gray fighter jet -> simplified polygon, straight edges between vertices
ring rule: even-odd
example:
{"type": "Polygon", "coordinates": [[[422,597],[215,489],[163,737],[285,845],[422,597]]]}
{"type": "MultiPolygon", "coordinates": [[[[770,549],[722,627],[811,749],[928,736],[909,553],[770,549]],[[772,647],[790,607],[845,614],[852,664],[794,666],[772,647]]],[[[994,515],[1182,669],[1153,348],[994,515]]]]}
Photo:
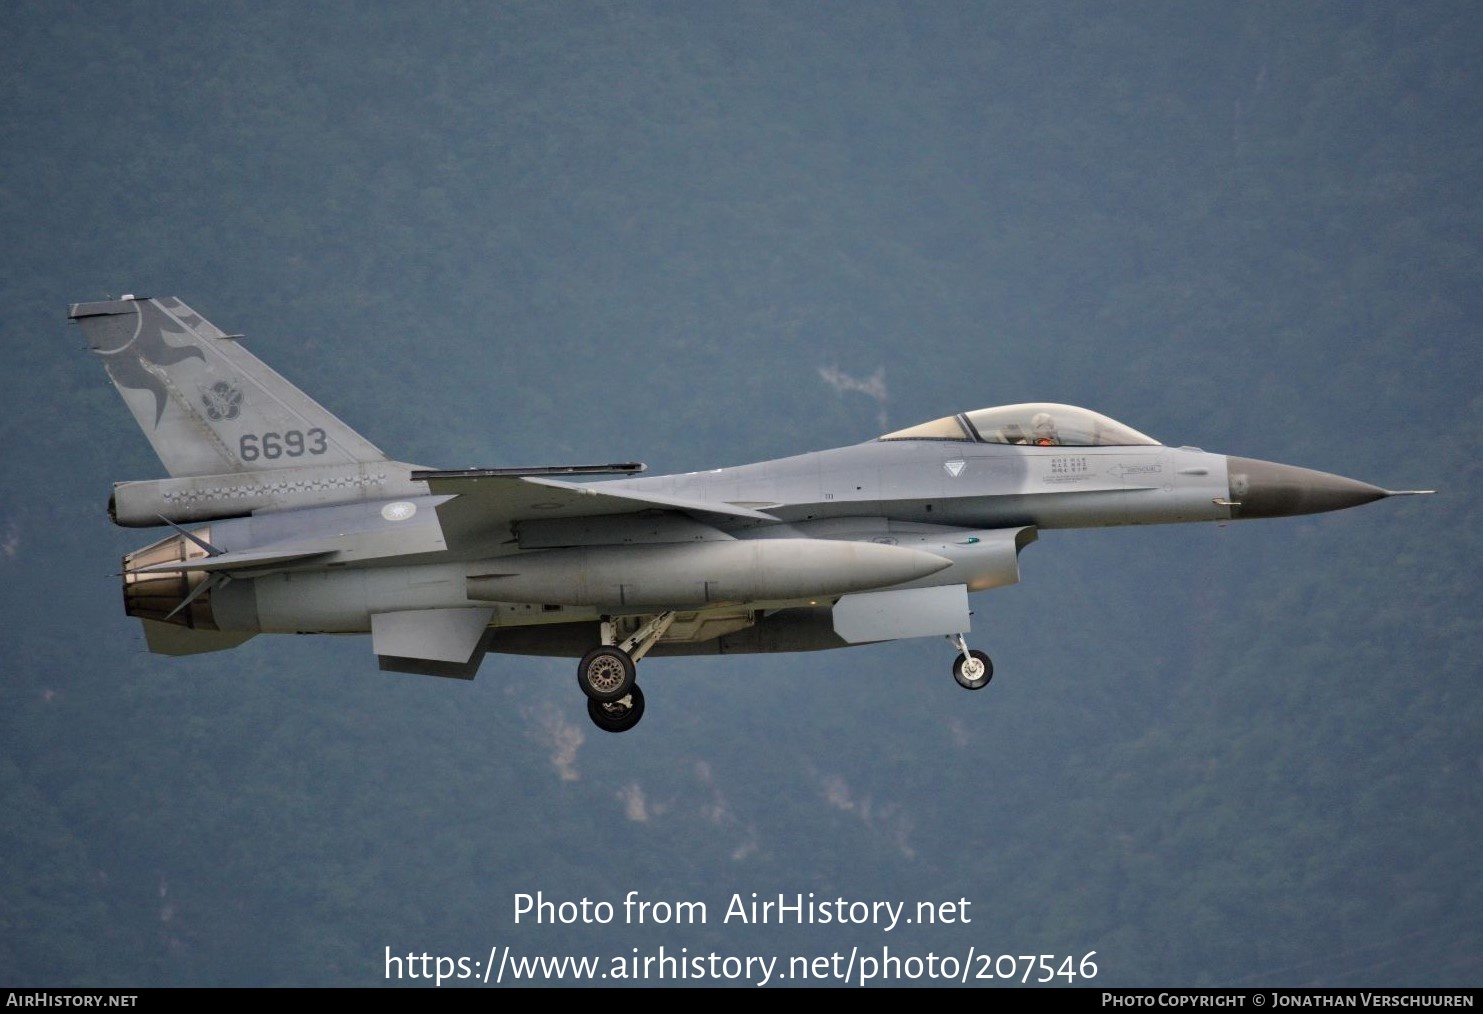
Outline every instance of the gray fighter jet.
{"type": "Polygon", "coordinates": [[[965,689],[982,689],[994,675],[988,655],[968,647],[969,594],[1017,582],[1019,553],[1041,530],[1276,517],[1336,510],[1402,494],[1325,472],[1169,446],[1092,411],[1055,403],[1012,405],[954,414],[853,446],[683,475],[585,481],[596,475],[634,476],[642,464],[437,470],[396,462],[176,298],[128,297],[73,305],[70,312],[170,474],[170,479],[116,482],[108,511],[119,526],[173,528],[169,536],[122,558],[125,612],[141,619],[150,651],[177,656],[231,648],[259,633],[369,633],[382,670],[472,679],[486,652],[576,657],[590,717],[603,730],[621,732],[636,725],[645,709],[634,666],[644,656],[814,650],[912,637],[947,636],[957,650],[952,674],[965,689]]]}

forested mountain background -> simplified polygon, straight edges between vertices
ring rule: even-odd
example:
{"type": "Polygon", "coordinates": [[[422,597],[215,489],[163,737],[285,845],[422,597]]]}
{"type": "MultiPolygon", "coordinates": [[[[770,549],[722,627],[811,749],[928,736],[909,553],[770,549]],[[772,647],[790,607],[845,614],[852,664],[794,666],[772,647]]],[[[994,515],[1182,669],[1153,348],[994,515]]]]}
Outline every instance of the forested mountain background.
{"type": "Polygon", "coordinates": [[[1483,981],[1483,709],[1479,565],[1483,379],[1483,9],[1472,3],[94,3],[12,0],[0,60],[0,342],[10,365],[0,372],[0,983],[11,985],[378,985],[391,953],[688,954],[1096,954],[1097,985],[1477,985],[1483,981]],[[111,527],[104,512],[110,481],[163,473],[65,313],[69,303],[125,293],[180,296],[397,458],[445,468],[643,459],[657,472],[710,468],[848,443],[963,409],[1036,399],[1084,404],[1162,440],[1442,493],[1305,519],[1046,534],[1022,556],[1022,584],[976,597],[971,643],[995,655],[994,684],[970,696],[950,679],[951,647],[927,639],[818,654],[646,660],[647,718],[623,737],[590,726],[568,661],[491,655],[474,683],[378,673],[368,639],[259,637],[229,654],[153,657],[118,600],[117,557],[155,537],[111,527]],[[971,923],[900,927],[723,923],[730,897],[970,902],[971,923]],[[516,894],[620,904],[612,925],[515,925],[516,894]],[[705,901],[706,925],[621,925],[628,891],[647,901],[705,901]]]}

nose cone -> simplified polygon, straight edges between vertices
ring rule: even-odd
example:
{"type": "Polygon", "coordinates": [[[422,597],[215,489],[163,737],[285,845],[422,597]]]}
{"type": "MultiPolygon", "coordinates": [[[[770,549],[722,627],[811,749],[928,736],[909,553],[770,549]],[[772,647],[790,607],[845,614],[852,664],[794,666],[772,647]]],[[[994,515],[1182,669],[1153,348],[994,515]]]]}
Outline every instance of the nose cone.
{"type": "Polygon", "coordinates": [[[1327,512],[1365,504],[1392,495],[1389,491],[1363,482],[1323,472],[1260,460],[1227,456],[1229,498],[1236,506],[1232,506],[1232,518],[1269,518],[1327,512]]]}

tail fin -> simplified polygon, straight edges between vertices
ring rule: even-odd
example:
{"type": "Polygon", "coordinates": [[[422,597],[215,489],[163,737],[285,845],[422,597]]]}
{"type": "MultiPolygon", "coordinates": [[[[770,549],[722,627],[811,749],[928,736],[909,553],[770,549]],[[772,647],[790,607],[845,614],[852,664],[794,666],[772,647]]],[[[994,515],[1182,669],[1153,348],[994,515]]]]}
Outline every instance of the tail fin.
{"type": "Polygon", "coordinates": [[[68,317],[80,325],[90,347],[103,361],[111,378],[171,477],[248,473],[299,465],[339,465],[387,460],[381,451],[238,344],[234,335],[227,335],[177,299],[124,297],[117,301],[73,304],[68,317]]]}

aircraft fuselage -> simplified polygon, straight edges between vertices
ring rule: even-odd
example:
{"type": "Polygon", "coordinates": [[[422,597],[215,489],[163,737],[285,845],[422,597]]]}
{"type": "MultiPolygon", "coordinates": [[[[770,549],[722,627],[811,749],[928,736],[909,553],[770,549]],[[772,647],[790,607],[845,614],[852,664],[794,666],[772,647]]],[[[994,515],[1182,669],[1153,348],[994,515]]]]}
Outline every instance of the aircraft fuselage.
{"type": "Polygon", "coordinates": [[[71,313],[170,475],[164,479],[115,483],[109,510],[116,523],[134,528],[170,524],[175,533],[123,558],[124,609],[142,620],[151,651],[182,655],[231,648],[259,632],[369,633],[382,669],[471,679],[486,652],[580,655],[578,678],[594,722],[609,732],[630,729],[644,711],[633,664],[647,654],[808,650],[946,634],[958,650],[953,674],[962,687],[979,690],[993,675],[987,654],[967,648],[968,594],[1018,582],[1018,554],[1044,530],[1276,517],[1342,509],[1394,494],[1377,487],[1319,471],[1165,445],[1108,417],[1074,406],[1037,402],[986,408],[935,419],[861,444],[703,472],[582,482],[586,477],[641,472],[637,464],[429,471],[391,458],[177,299],[124,298],[73,306],[71,313]]]}

